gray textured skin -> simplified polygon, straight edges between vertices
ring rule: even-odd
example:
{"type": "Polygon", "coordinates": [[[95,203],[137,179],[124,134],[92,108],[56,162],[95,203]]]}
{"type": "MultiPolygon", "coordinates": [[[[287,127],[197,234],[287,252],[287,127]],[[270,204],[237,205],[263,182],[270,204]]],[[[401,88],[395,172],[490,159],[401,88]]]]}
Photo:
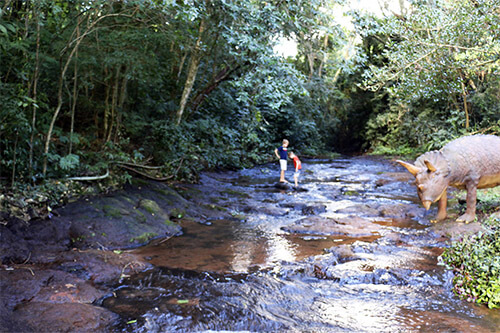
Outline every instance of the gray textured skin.
{"type": "Polygon", "coordinates": [[[429,209],[431,203],[439,201],[437,220],[442,220],[446,218],[446,212],[447,198],[446,191],[449,186],[467,190],[467,206],[465,214],[458,218],[457,221],[469,222],[475,219],[477,189],[488,188],[500,185],[500,137],[492,135],[475,135],[460,138],[450,142],[440,150],[426,153],[417,158],[414,165],[401,161],[397,161],[416,177],[417,192],[425,208],[429,209]]]}

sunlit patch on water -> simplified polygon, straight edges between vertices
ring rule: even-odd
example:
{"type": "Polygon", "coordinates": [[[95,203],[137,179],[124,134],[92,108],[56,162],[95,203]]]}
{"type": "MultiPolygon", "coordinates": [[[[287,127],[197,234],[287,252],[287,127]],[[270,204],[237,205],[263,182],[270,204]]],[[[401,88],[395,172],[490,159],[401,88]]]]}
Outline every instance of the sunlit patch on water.
{"type": "Polygon", "coordinates": [[[134,251],[156,266],[169,268],[222,273],[226,272],[233,273],[247,272],[272,266],[283,261],[299,261],[305,258],[323,253],[323,250],[339,244],[350,244],[358,240],[371,241],[381,237],[377,235],[361,237],[337,236],[323,236],[319,237],[282,233],[271,233],[244,222],[233,220],[219,220],[210,225],[205,225],[186,220],[182,224],[184,231],[183,235],[164,242],[154,242],[150,245],[134,251]]]}

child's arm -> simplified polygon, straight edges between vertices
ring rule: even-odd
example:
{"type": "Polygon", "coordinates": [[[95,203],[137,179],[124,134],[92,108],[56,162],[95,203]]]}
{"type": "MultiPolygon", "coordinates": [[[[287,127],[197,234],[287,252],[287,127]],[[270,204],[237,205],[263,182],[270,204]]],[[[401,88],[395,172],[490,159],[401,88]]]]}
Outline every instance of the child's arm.
{"type": "Polygon", "coordinates": [[[276,148],[274,152],[275,152],[275,156],[276,155],[279,160],[280,158],[278,151],[278,148],[276,148]]]}

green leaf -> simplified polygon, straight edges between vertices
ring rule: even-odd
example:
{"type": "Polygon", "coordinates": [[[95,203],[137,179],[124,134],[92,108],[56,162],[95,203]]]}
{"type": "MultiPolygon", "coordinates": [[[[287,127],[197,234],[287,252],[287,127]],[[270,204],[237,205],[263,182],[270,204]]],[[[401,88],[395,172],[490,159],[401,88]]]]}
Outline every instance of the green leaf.
{"type": "Polygon", "coordinates": [[[0,31],[6,36],[8,36],[8,32],[6,28],[2,25],[0,23],[0,31]]]}
{"type": "Polygon", "coordinates": [[[68,154],[60,159],[59,164],[60,168],[64,170],[68,170],[75,169],[79,164],[80,163],[79,156],[74,154],[68,154]]]}

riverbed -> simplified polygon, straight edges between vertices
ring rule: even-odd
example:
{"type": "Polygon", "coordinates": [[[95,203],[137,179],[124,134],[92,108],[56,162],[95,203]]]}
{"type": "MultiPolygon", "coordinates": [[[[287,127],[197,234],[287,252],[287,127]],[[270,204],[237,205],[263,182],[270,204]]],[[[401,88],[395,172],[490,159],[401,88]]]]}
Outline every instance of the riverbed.
{"type": "MultiPolygon", "coordinates": [[[[451,274],[439,264],[439,256],[448,243],[451,229],[457,227],[467,231],[479,230],[480,224],[458,225],[450,219],[446,227],[433,225],[429,221],[436,212],[434,207],[428,215],[418,202],[411,175],[386,159],[366,157],[341,157],[334,160],[304,160],[299,188],[275,186],[278,176],[277,165],[271,164],[235,172],[203,173],[199,184],[177,185],[176,190],[192,204],[206,207],[216,212],[205,218],[191,219],[180,214],[177,222],[183,230],[180,236],[156,239],[146,246],[128,251],[151,265],[145,271],[122,278],[113,288],[113,292],[100,300],[99,305],[120,315],[112,330],[130,332],[193,331],[274,331],[359,332],[497,332],[500,325],[500,312],[470,304],[458,299],[451,291],[451,274]]],[[[451,211],[451,218],[456,217],[460,209],[458,202],[452,202],[457,212],[451,211]]]]}

